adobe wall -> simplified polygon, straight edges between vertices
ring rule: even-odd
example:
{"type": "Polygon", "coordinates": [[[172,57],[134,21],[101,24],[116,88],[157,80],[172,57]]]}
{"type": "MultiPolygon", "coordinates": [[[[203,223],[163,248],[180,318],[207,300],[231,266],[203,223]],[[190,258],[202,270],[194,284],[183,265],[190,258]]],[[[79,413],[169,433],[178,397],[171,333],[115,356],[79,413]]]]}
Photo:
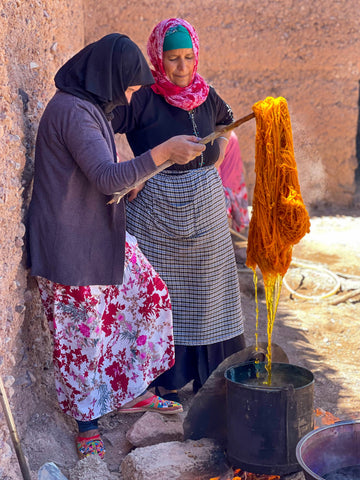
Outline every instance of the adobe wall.
{"type": "MultiPolygon", "coordinates": [[[[177,16],[183,17],[195,26],[200,38],[200,58],[199,71],[232,107],[236,118],[249,114],[254,103],[269,96],[287,98],[292,122],[295,150],[303,196],[308,206],[326,202],[347,205],[351,203],[355,187],[354,174],[357,165],[355,148],[357,131],[360,66],[359,9],[356,0],[316,0],[264,0],[258,3],[251,0],[165,1],[160,3],[149,0],[115,2],[103,2],[88,0],[85,15],[85,41],[89,42],[111,31],[126,33],[146,52],[146,41],[153,26],[162,19],[177,16]]],[[[243,125],[236,130],[243,154],[250,197],[254,182],[254,152],[255,126],[253,120],[251,125],[243,125]]]]}
{"type": "MultiPolygon", "coordinates": [[[[53,78],[55,72],[74,52],[83,46],[84,34],[82,0],[61,1],[55,0],[19,0],[7,1],[1,0],[0,5],[0,179],[0,373],[8,395],[20,438],[22,438],[38,398],[44,364],[48,359],[49,352],[46,348],[48,337],[42,326],[43,320],[34,284],[27,278],[23,257],[25,225],[24,218],[31,188],[34,156],[34,140],[39,119],[48,100],[54,91],[53,78]]],[[[0,406],[0,478],[18,480],[20,476],[16,458],[2,410],[0,406]]]]}
{"type": "MultiPolygon", "coordinates": [[[[344,205],[350,205],[354,191],[354,171],[357,165],[355,149],[358,113],[359,51],[359,13],[356,1],[266,0],[260,3],[252,0],[208,0],[204,6],[203,0],[154,2],[150,0],[107,2],[99,0],[0,0],[0,321],[0,374],[5,384],[21,439],[31,442],[31,429],[43,427],[57,414],[52,375],[47,374],[51,359],[51,346],[34,281],[27,276],[24,260],[24,220],[31,190],[36,129],[44,107],[54,91],[53,77],[58,68],[85,44],[113,31],[126,33],[144,49],[151,27],[163,18],[180,15],[193,23],[199,34],[201,45],[200,72],[233,108],[236,118],[251,112],[252,104],[269,96],[283,96],[288,100],[293,126],[295,149],[303,195],[310,208],[318,202],[329,202],[344,205]]],[[[0,407],[0,478],[11,480],[20,479],[17,461],[3,414],[0,407]]],[[[255,125],[251,122],[237,129],[244,160],[250,197],[254,181],[254,149],[255,125]]],[[[42,461],[40,445],[36,463],[42,461]]],[[[44,434],[44,442],[52,440],[44,434]]]]}

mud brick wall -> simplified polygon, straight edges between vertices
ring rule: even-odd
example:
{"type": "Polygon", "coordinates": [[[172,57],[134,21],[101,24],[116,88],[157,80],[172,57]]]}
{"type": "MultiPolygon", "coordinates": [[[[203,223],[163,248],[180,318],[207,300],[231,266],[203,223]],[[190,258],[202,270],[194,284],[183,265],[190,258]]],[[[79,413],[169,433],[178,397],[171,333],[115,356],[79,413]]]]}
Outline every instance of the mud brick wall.
{"type": "MultiPolygon", "coordinates": [[[[37,293],[33,283],[28,279],[25,264],[24,248],[25,218],[31,188],[34,160],[34,145],[37,126],[45,105],[54,91],[53,76],[59,66],[84,44],[84,33],[82,0],[63,1],[55,0],[23,0],[4,1],[0,3],[0,219],[0,371],[9,398],[20,437],[22,437],[40,392],[41,379],[44,363],[50,356],[43,339],[47,338],[37,293]]],[[[3,414],[0,407],[0,479],[21,478],[3,414]]]]}
{"type": "MultiPolygon", "coordinates": [[[[226,0],[155,2],[150,0],[111,2],[88,0],[85,14],[85,39],[87,43],[111,31],[126,33],[146,52],[146,41],[153,26],[162,19],[179,16],[191,22],[197,30],[200,40],[200,56],[199,71],[232,107],[236,118],[249,114],[254,103],[269,96],[287,98],[292,123],[295,150],[303,196],[308,206],[323,202],[347,205],[351,203],[355,188],[353,171],[357,168],[356,145],[360,68],[360,41],[359,37],[360,15],[356,1],[326,0],[311,1],[281,0],[265,0],[261,2],[250,0],[226,0]]],[[[255,177],[254,160],[255,121],[237,129],[245,166],[250,198],[252,194],[255,177]]]]}
{"type": "MultiPolygon", "coordinates": [[[[47,102],[54,92],[53,77],[58,68],[84,45],[110,32],[127,33],[146,53],[146,41],[153,26],[164,18],[180,16],[191,22],[199,33],[201,48],[199,71],[232,107],[236,118],[248,114],[254,103],[268,96],[282,96],[287,99],[292,120],[295,150],[303,196],[310,209],[320,203],[351,204],[355,188],[356,150],[360,69],[359,50],[359,10],[356,0],[302,0],[265,0],[261,3],[250,0],[182,0],[155,2],[150,0],[107,2],[100,0],[1,0],[0,5],[0,313],[0,373],[6,387],[20,437],[31,439],[31,429],[38,425],[45,410],[49,416],[57,409],[51,376],[48,371],[51,360],[51,344],[34,280],[29,277],[25,263],[24,240],[26,212],[30,196],[34,162],[34,145],[38,123],[47,102]]],[[[10,480],[19,478],[18,466],[3,413],[0,410],[0,478],[10,480]]],[[[250,199],[254,183],[254,153],[255,125],[253,121],[237,129],[243,157],[250,199]]],[[[130,156],[125,140],[118,141],[121,156],[130,156]]]]}

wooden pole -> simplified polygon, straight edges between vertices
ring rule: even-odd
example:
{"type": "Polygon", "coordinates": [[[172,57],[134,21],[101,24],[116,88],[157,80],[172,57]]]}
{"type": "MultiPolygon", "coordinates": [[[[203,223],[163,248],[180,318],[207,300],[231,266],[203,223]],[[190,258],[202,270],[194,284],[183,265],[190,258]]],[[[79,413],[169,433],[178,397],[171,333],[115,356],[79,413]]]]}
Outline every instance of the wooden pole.
{"type": "Polygon", "coordinates": [[[22,475],[24,480],[32,480],[29,468],[25,459],[18,436],[16,429],[15,423],[11,412],[10,407],[4,385],[1,376],[0,378],[0,400],[4,413],[9,430],[12,441],[18,460],[22,475]]]}
{"type": "Polygon", "coordinates": [[[225,126],[218,130],[201,139],[199,143],[206,144],[212,142],[224,134],[234,129],[244,123],[254,118],[255,118],[255,113],[251,113],[237,120],[230,124],[225,126]]]}

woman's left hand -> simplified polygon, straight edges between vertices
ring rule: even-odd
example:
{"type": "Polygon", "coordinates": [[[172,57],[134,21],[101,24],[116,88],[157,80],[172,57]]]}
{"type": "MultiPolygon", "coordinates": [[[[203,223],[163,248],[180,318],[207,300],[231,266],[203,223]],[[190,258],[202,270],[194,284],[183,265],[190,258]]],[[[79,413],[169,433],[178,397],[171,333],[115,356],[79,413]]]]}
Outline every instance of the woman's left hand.
{"type": "Polygon", "coordinates": [[[130,202],[136,198],[138,194],[144,187],[146,182],[145,182],[141,184],[140,184],[131,190],[128,194],[127,198],[129,202],[130,202]]]}

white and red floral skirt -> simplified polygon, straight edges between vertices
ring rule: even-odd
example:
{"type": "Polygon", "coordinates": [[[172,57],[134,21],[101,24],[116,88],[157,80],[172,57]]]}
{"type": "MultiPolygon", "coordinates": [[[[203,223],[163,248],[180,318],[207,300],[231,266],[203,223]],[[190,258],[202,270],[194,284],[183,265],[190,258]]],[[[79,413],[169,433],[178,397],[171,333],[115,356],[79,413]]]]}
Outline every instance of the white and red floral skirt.
{"type": "Polygon", "coordinates": [[[78,420],[85,421],[94,419],[115,410],[141,394],[155,378],[170,368],[174,363],[174,350],[171,305],[167,287],[140,250],[134,237],[126,235],[126,254],[123,285],[64,286],[37,276],[41,298],[53,337],[54,347],[53,355],[55,380],[59,404],[63,411],[78,420]]]}

